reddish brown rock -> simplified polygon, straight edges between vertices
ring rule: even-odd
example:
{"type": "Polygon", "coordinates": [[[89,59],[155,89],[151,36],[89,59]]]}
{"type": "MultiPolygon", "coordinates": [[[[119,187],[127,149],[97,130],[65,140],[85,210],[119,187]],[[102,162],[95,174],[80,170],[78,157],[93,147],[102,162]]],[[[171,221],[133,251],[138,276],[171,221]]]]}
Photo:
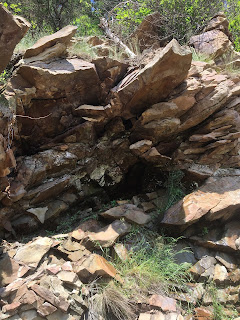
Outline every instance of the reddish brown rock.
{"type": "Polygon", "coordinates": [[[92,61],[95,65],[98,74],[101,82],[101,88],[102,88],[101,92],[102,98],[103,100],[107,99],[107,97],[111,88],[112,88],[118,84],[120,80],[122,80],[126,73],[127,72],[128,64],[124,63],[124,62],[113,59],[109,57],[103,57],[101,58],[97,58],[92,61]]]}
{"type": "Polygon", "coordinates": [[[74,272],[76,272],[79,277],[84,283],[90,279],[94,278],[97,276],[106,277],[110,277],[114,278],[117,276],[117,272],[115,268],[108,262],[102,257],[96,254],[93,254],[86,258],[82,261],[77,262],[74,266],[74,272]]]}
{"type": "Polygon", "coordinates": [[[54,306],[60,309],[61,311],[66,312],[67,312],[69,305],[69,303],[64,299],[60,296],[61,297],[56,297],[51,291],[44,288],[36,284],[35,283],[32,287],[32,290],[41,297],[45,300],[47,301],[54,306]]]}
{"type": "Polygon", "coordinates": [[[4,70],[10,60],[13,53],[15,47],[20,41],[24,36],[30,27],[31,25],[23,18],[19,16],[14,16],[0,3],[0,19],[1,23],[0,30],[1,37],[0,44],[0,74],[4,70]]]}
{"type": "Polygon", "coordinates": [[[12,302],[14,303],[4,305],[2,309],[3,312],[6,313],[12,314],[16,313],[17,309],[19,308],[21,304],[18,302],[12,302]]]}
{"type": "Polygon", "coordinates": [[[157,295],[152,295],[149,300],[148,303],[152,306],[158,307],[162,309],[163,311],[168,312],[174,312],[177,310],[176,307],[176,300],[165,296],[157,295]]]}
{"type": "Polygon", "coordinates": [[[38,40],[32,47],[27,49],[24,55],[24,59],[32,57],[37,56],[47,49],[48,49],[60,43],[63,44],[62,51],[59,55],[64,53],[66,49],[70,44],[70,42],[77,30],[77,27],[69,25],[60,30],[53,34],[52,35],[46,36],[38,40]]]}
{"type": "Polygon", "coordinates": [[[25,197],[27,199],[32,199],[30,204],[34,205],[42,202],[62,192],[67,184],[68,184],[70,177],[71,176],[66,176],[62,178],[61,178],[42,184],[38,187],[35,189],[29,191],[25,197]]]}
{"type": "Polygon", "coordinates": [[[11,149],[7,149],[7,142],[4,137],[0,133],[0,178],[2,178],[6,176],[10,173],[10,168],[16,167],[16,163],[15,158],[11,149]]]}
{"type": "Polygon", "coordinates": [[[104,43],[104,40],[103,40],[97,36],[91,36],[86,39],[86,40],[89,45],[93,46],[100,45],[104,43]]]}
{"type": "Polygon", "coordinates": [[[168,225],[176,225],[183,226],[184,229],[189,225],[194,223],[204,216],[206,220],[211,221],[221,219],[225,221],[232,218],[240,207],[240,191],[239,187],[240,179],[238,176],[234,177],[228,176],[230,177],[215,177],[209,178],[205,184],[198,190],[188,195],[182,200],[169,209],[166,213],[161,223],[168,225]]]}
{"type": "Polygon", "coordinates": [[[190,69],[191,59],[191,53],[187,50],[180,46],[176,40],[172,40],[162,51],[155,56],[153,60],[149,63],[141,70],[136,70],[125,78],[112,90],[114,94],[122,104],[122,115],[126,118],[131,117],[131,114],[138,114],[143,111],[146,107],[162,100],[168,96],[170,92],[186,78],[189,67],[190,69]],[[180,69],[182,73],[178,73],[180,69]]]}
{"type": "Polygon", "coordinates": [[[37,310],[40,316],[45,317],[53,313],[58,309],[49,303],[48,302],[44,302],[43,304],[39,306],[37,310]]]}

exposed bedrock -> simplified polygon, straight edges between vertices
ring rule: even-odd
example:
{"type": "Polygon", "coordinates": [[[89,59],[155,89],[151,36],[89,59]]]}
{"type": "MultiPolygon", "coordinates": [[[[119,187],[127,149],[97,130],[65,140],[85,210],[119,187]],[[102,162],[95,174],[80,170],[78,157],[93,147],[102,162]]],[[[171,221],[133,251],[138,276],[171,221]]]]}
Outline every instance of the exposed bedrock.
{"type": "MultiPolygon", "coordinates": [[[[106,57],[102,57],[89,62],[76,57],[69,57],[66,51],[76,30],[76,27],[68,26],[54,34],[39,40],[33,47],[28,49],[5,90],[5,103],[1,102],[1,115],[0,164],[0,219],[2,227],[8,230],[31,230],[48,221],[54,221],[61,212],[65,211],[73,205],[100,194],[104,198],[109,191],[130,188],[132,175],[144,176],[144,168],[157,168],[164,171],[183,169],[203,181],[218,169],[239,167],[240,107],[240,76],[235,74],[218,73],[213,64],[191,61],[191,53],[188,48],[182,47],[173,39],[167,46],[154,52],[154,57],[141,68],[128,68],[128,64],[106,57]],[[10,148],[9,131],[7,120],[12,113],[16,115],[13,119],[14,140],[10,148]]],[[[140,186],[145,185],[142,179],[140,186]]]]}

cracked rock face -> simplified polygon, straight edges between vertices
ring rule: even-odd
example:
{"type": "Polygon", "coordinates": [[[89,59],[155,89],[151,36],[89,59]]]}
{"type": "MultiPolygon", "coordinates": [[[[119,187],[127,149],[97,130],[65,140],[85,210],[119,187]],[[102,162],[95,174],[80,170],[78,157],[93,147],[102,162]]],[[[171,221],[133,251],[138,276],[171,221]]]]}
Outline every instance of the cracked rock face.
{"type": "Polygon", "coordinates": [[[208,221],[213,221],[221,219],[221,220],[226,221],[232,218],[237,214],[240,207],[240,191],[239,187],[240,179],[239,177],[213,177],[208,179],[204,185],[198,190],[188,195],[182,200],[169,209],[165,214],[161,223],[165,225],[173,225],[180,226],[185,229],[190,225],[195,223],[203,217],[208,221]]]}
{"type": "Polygon", "coordinates": [[[30,27],[31,25],[23,18],[19,16],[13,16],[1,3],[0,6],[0,61],[0,74],[5,69],[10,60],[13,53],[15,47],[20,41],[24,36],[30,27]]]}
{"type": "MultiPolygon", "coordinates": [[[[123,188],[125,181],[131,182],[127,175],[139,165],[143,168],[143,178],[145,167],[162,168],[162,170],[183,169],[204,180],[221,167],[239,167],[239,151],[240,124],[239,111],[239,77],[235,75],[217,73],[212,64],[191,61],[191,52],[173,40],[161,51],[156,51],[153,58],[141,69],[127,71],[128,65],[108,57],[99,58],[91,62],[66,57],[62,45],[66,49],[76,29],[71,25],[52,35],[41,39],[28,51],[12,78],[5,93],[11,107],[16,109],[17,117],[13,147],[19,155],[15,161],[13,152],[7,150],[7,130],[2,130],[0,154],[0,172],[2,177],[0,182],[1,224],[10,232],[12,227],[17,230],[24,228],[26,232],[55,219],[75,203],[84,201],[99,194],[107,196],[112,189],[123,188]],[[5,178],[15,166],[16,170],[9,179],[5,178]]],[[[199,210],[194,207],[195,200],[201,202],[200,191],[191,197],[187,206],[191,212],[185,215],[178,207],[178,213],[174,218],[179,225],[191,224],[213,210],[212,204],[221,194],[212,199],[209,195],[208,209],[201,205],[199,210]]],[[[129,210],[122,216],[139,224],[145,224],[148,218],[138,210],[129,210]]],[[[1,120],[4,128],[7,123],[7,106],[2,112],[1,120]]],[[[227,203],[223,210],[232,215],[228,200],[220,200],[227,203]]],[[[143,204],[144,210],[151,212],[153,207],[148,204],[143,204]]]]}
{"type": "Polygon", "coordinates": [[[122,105],[122,113],[124,117],[128,118],[135,114],[138,114],[143,111],[149,106],[162,100],[168,96],[174,88],[178,86],[186,77],[191,63],[191,52],[187,49],[181,47],[176,40],[172,40],[162,51],[155,56],[153,60],[146,65],[142,70],[136,70],[121,81],[112,91],[114,96],[119,100],[122,105]]]}

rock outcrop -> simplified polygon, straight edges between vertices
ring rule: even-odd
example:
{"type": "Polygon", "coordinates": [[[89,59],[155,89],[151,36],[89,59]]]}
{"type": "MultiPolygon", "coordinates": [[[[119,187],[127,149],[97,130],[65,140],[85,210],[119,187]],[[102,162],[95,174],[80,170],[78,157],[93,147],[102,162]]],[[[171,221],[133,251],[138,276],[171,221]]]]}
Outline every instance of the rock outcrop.
{"type": "MultiPolygon", "coordinates": [[[[20,230],[24,227],[27,232],[48,221],[52,221],[76,202],[85,200],[100,193],[106,196],[109,191],[124,184],[130,171],[137,165],[156,166],[166,170],[174,168],[186,170],[204,178],[209,177],[218,167],[230,167],[235,168],[239,166],[239,86],[240,80],[238,76],[225,73],[218,74],[212,65],[202,62],[191,62],[191,54],[188,49],[180,46],[174,39],[164,49],[155,53],[155,57],[141,69],[127,70],[128,64],[106,57],[94,59],[91,63],[75,57],[70,58],[66,56],[66,48],[77,28],[69,26],[54,34],[39,40],[32,48],[28,49],[8,85],[5,95],[11,106],[10,110],[7,105],[3,108],[2,145],[1,219],[8,231],[20,230]],[[7,124],[10,115],[13,119],[11,125],[15,134],[12,146],[19,155],[15,164],[13,152],[7,149],[9,142],[9,130],[7,124]],[[9,168],[16,166],[16,170],[8,180],[2,179],[11,172],[9,168]],[[12,111],[17,113],[17,123],[11,115],[12,111]]],[[[145,210],[152,210],[147,204],[145,210]]]]}

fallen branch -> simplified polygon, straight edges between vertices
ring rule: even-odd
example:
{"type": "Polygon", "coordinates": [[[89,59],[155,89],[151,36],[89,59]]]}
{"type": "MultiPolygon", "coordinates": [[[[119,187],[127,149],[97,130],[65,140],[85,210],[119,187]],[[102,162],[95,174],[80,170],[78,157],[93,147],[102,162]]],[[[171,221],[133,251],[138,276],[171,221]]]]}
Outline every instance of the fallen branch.
{"type": "Polygon", "coordinates": [[[136,54],[132,51],[130,50],[128,46],[127,46],[115,35],[114,34],[110,29],[107,20],[105,18],[101,18],[100,20],[100,24],[99,25],[101,29],[105,32],[106,36],[112,40],[115,44],[121,46],[119,47],[123,48],[127,55],[131,58],[135,58],[136,56],[136,54]]]}

